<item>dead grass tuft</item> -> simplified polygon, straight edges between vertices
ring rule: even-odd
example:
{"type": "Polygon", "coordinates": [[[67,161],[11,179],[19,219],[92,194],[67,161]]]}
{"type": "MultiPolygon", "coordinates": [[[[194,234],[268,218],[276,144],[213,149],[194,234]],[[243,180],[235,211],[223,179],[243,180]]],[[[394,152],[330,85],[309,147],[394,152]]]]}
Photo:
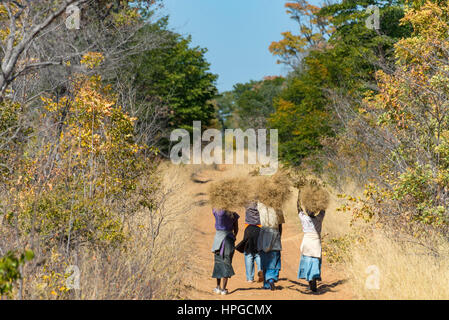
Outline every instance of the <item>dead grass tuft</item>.
{"type": "Polygon", "coordinates": [[[304,209],[308,213],[317,213],[328,208],[330,200],[330,195],[325,189],[318,185],[312,184],[306,184],[300,191],[298,198],[299,203],[304,209]]]}
{"type": "Polygon", "coordinates": [[[220,209],[230,210],[235,210],[241,207],[245,206],[249,199],[253,198],[251,187],[250,180],[249,176],[244,178],[230,178],[219,181],[211,184],[209,188],[209,200],[213,208],[220,209]]]}
{"type": "Polygon", "coordinates": [[[286,176],[283,172],[279,172],[272,176],[262,176],[255,178],[255,197],[261,202],[268,206],[272,207],[276,209],[282,209],[284,205],[288,200],[292,194],[290,181],[287,175],[286,176]]]}

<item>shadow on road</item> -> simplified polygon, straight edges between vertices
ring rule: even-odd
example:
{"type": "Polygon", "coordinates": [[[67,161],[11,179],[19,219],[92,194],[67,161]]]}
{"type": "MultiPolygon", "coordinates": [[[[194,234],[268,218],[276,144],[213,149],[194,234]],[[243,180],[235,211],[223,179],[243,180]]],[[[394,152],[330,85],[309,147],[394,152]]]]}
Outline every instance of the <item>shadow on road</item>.
{"type": "Polygon", "coordinates": [[[260,287],[248,287],[246,288],[239,288],[232,290],[234,291],[229,292],[229,294],[230,294],[240,291],[256,291],[267,290],[260,287]]]}
{"type": "Polygon", "coordinates": [[[344,279],[342,280],[335,281],[331,283],[324,283],[318,284],[317,288],[317,292],[313,292],[309,290],[309,288],[308,284],[307,284],[292,280],[288,280],[288,281],[293,284],[287,287],[288,289],[297,291],[302,293],[303,294],[321,295],[326,293],[329,292],[337,292],[334,288],[347,282],[348,281],[344,279]],[[301,287],[299,288],[295,288],[295,285],[301,287]]]}
{"type": "Polygon", "coordinates": [[[200,201],[196,201],[192,204],[195,206],[202,207],[208,204],[210,202],[206,200],[198,200],[200,201]]]}
{"type": "Polygon", "coordinates": [[[201,196],[206,196],[207,194],[208,193],[200,192],[198,194],[197,192],[194,196],[196,197],[201,196]]]}
{"type": "Polygon", "coordinates": [[[195,183],[204,184],[209,182],[213,180],[212,179],[202,180],[199,178],[198,178],[196,173],[192,173],[190,177],[191,181],[193,181],[195,183]]]}

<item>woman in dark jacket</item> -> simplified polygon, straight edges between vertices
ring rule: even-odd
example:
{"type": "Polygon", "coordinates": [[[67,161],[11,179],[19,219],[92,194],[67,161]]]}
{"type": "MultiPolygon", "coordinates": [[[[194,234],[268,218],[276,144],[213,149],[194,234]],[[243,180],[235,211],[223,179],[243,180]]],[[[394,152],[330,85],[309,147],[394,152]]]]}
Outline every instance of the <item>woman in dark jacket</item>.
{"type": "Polygon", "coordinates": [[[261,268],[260,256],[258,251],[257,244],[260,228],[260,220],[259,213],[257,209],[257,202],[254,201],[249,203],[246,207],[245,218],[245,222],[246,226],[243,241],[239,245],[243,250],[244,255],[246,272],[246,276],[247,282],[254,282],[255,268],[255,263],[258,271],[258,282],[263,282],[263,274],[261,268]]]}
{"type": "Polygon", "coordinates": [[[258,272],[257,271],[258,277],[258,282],[263,282],[263,273],[261,267],[260,256],[257,247],[257,242],[259,235],[260,227],[256,225],[248,225],[245,230],[244,237],[246,241],[244,249],[244,253],[246,273],[247,282],[254,282],[255,264],[256,264],[258,272]]]}

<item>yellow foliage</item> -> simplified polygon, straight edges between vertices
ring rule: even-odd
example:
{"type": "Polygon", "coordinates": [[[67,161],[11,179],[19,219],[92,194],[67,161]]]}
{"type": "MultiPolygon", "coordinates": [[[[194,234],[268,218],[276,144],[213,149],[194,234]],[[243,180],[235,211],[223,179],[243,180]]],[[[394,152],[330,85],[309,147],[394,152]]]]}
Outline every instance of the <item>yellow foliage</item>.
{"type": "Polygon", "coordinates": [[[80,62],[82,65],[86,65],[89,69],[92,69],[98,66],[104,61],[104,57],[102,53],[96,52],[89,52],[84,55],[83,56],[80,62]]]}

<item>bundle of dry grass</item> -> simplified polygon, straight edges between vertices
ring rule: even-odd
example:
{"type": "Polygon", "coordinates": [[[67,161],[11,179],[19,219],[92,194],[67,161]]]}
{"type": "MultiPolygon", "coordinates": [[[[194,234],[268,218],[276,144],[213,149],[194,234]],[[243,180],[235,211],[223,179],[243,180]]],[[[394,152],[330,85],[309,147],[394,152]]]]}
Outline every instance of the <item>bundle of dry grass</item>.
{"type": "Polygon", "coordinates": [[[291,184],[288,176],[283,173],[279,172],[272,176],[264,176],[258,177],[255,186],[255,198],[259,201],[268,206],[280,210],[291,195],[291,184]]]}
{"type": "Polygon", "coordinates": [[[253,197],[250,183],[249,182],[249,178],[232,178],[221,180],[217,182],[211,184],[209,188],[209,199],[211,204],[213,208],[220,209],[231,210],[235,210],[246,205],[249,200],[253,197]]]}
{"type": "Polygon", "coordinates": [[[307,213],[311,213],[316,214],[323,210],[326,210],[329,204],[330,198],[329,193],[325,189],[320,186],[316,184],[311,184],[309,183],[300,189],[298,196],[298,207],[302,207],[307,213]]]}

